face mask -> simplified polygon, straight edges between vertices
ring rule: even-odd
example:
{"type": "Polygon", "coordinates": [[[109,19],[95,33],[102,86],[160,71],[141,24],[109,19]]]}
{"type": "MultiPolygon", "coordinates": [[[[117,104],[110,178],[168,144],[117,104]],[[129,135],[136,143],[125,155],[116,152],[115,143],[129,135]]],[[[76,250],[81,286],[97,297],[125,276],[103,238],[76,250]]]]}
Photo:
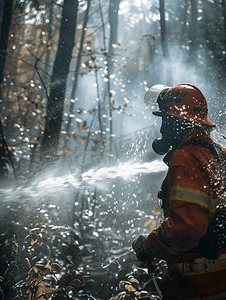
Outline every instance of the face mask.
{"type": "Polygon", "coordinates": [[[172,135],[171,133],[173,126],[174,123],[171,116],[165,115],[166,116],[162,116],[162,123],[161,127],[160,132],[162,136],[161,138],[158,138],[153,141],[152,146],[153,150],[159,155],[163,155],[167,153],[169,150],[171,145],[170,144],[170,136],[172,135]]]}
{"type": "Polygon", "coordinates": [[[162,135],[162,137],[154,140],[152,144],[153,149],[157,154],[162,155],[166,154],[170,149],[170,148],[175,149],[184,137],[191,129],[192,128],[189,122],[186,122],[182,119],[167,115],[166,115],[162,117],[162,125],[160,131],[162,135]]]}
{"type": "Polygon", "coordinates": [[[153,150],[159,155],[163,155],[167,153],[168,152],[170,148],[170,144],[162,137],[163,138],[157,138],[153,141],[152,146],[153,150]]]}

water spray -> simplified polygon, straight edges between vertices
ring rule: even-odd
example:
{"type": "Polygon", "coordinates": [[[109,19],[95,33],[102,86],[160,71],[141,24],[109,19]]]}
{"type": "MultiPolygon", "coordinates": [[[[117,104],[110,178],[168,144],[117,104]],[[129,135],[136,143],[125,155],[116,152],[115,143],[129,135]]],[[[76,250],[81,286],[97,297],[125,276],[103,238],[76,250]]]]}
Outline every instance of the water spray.
{"type": "Polygon", "coordinates": [[[147,142],[149,138],[150,133],[152,128],[156,122],[158,118],[157,116],[156,118],[151,125],[148,133],[145,141],[144,148],[145,150],[147,142]]]}

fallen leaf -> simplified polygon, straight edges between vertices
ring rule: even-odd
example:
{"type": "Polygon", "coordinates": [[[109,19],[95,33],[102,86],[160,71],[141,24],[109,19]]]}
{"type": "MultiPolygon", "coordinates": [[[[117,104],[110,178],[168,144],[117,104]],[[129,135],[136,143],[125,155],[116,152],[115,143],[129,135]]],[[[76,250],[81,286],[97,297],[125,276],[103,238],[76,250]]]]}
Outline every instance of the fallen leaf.
{"type": "Polygon", "coordinates": [[[155,227],[156,229],[156,220],[153,220],[153,221],[150,226],[150,228],[152,231],[155,227]]]}
{"type": "Polygon", "coordinates": [[[38,265],[36,264],[29,272],[29,274],[32,270],[37,273],[40,272],[42,275],[46,275],[50,273],[50,269],[49,268],[42,265],[38,265]]]}
{"type": "Polygon", "coordinates": [[[36,243],[37,243],[38,239],[34,240],[35,239],[31,239],[31,242],[30,242],[32,246],[36,243]]]}
{"type": "Polygon", "coordinates": [[[71,286],[67,286],[65,289],[68,291],[72,291],[74,288],[71,286]]]}
{"type": "Polygon", "coordinates": [[[112,300],[118,300],[121,295],[125,295],[127,293],[123,291],[124,292],[121,292],[109,299],[112,300]]]}
{"type": "Polygon", "coordinates": [[[121,288],[125,286],[126,285],[130,285],[132,284],[128,281],[120,281],[119,284],[119,288],[121,288]]]}
{"type": "Polygon", "coordinates": [[[81,279],[84,285],[90,278],[90,276],[86,275],[83,275],[81,279]]]}
{"type": "Polygon", "coordinates": [[[70,282],[70,285],[74,285],[78,287],[81,287],[82,286],[82,282],[78,279],[74,279],[74,280],[70,282]]]}
{"type": "Polygon", "coordinates": [[[36,280],[35,281],[39,282],[44,278],[42,276],[36,273],[35,273],[31,275],[26,278],[26,284],[29,286],[32,282],[32,281],[36,280]]]}
{"type": "Polygon", "coordinates": [[[153,220],[153,218],[152,218],[148,220],[144,223],[143,227],[145,228],[148,227],[153,220]]]}
{"type": "Polygon", "coordinates": [[[158,207],[154,207],[152,210],[152,214],[157,215],[159,215],[161,212],[161,208],[157,206],[158,207]]]}
{"type": "Polygon", "coordinates": [[[72,256],[68,255],[66,258],[66,260],[69,264],[73,265],[74,264],[72,260],[72,256]]]}
{"type": "Polygon", "coordinates": [[[139,284],[139,281],[133,277],[134,278],[130,278],[129,280],[131,283],[135,283],[139,284]]]}
{"type": "Polygon", "coordinates": [[[56,263],[55,263],[51,264],[51,266],[52,270],[58,272],[56,273],[60,273],[62,269],[60,265],[56,263]]]}
{"type": "Polygon", "coordinates": [[[30,262],[28,258],[25,258],[27,264],[30,270],[31,266],[30,262]]]}
{"type": "Polygon", "coordinates": [[[126,285],[125,289],[126,288],[129,292],[135,292],[136,290],[131,284],[130,285],[126,285]]]}

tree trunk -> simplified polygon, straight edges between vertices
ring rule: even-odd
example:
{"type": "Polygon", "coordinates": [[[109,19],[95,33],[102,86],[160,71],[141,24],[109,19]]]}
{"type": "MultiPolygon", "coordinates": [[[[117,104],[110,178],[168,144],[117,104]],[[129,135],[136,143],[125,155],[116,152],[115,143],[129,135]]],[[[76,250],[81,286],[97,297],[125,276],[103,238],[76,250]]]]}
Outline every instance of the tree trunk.
{"type": "Polygon", "coordinates": [[[109,54],[113,55],[114,49],[115,47],[113,46],[118,44],[118,12],[119,8],[120,0],[110,0],[109,13],[110,32],[109,47],[109,54]]]}
{"type": "Polygon", "coordinates": [[[11,21],[13,4],[13,0],[5,0],[3,12],[1,29],[0,46],[0,96],[1,98],[2,84],[3,84],[4,70],[5,63],[7,52],[8,38],[10,26],[11,21]]]}
{"type": "Polygon", "coordinates": [[[164,59],[162,61],[162,74],[161,76],[163,79],[164,84],[171,86],[173,82],[173,75],[169,52],[168,45],[166,28],[165,11],[165,5],[164,0],[159,0],[160,16],[160,23],[161,37],[161,41],[163,56],[164,59]]]}
{"type": "Polygon", "coordinates": [[[41,146],[41,160],[45,163],[45,158],[49,158],[54,159],[57,153],[58,146],[61,128],[61,124],[62,120],[65,96],[66,84],[74,43],[77,19],[78,0],[64,0],[61,23],[59,40],[58,44],[58,48],[54,64],[53,71],[51,79],[50,92],[50,96],[47,103],[47,115],[43,139],[41,146]]]}
{"type": "MultiPolygon", "coordinates": [[[[87,7],[84,18],[83,25],[82,36],[81,38],[79,51],[77,60],[76,65],[76,67],[74,75],[74,81],[72,90],[71,95],[71,99],[74,99],[76,93],[78,80],[80,68],[82,52],[83,50],[83,45],[85,37],[85,34],[87,29],[87,25],[91,0],[88,0],[87,3],[87,7]]],[[[66,129],[66,134],[65,147],[67,147],[67,137],[70,133],[70,132],[72,117],[69,116],[72,114],[74,107],[74,102],[72,101],[70,101],[70,105],[68,117],[68,121],[66,129]]]]}
{"type": "Polygon", "coordinates": [[[53,14],[52,10],[53,8],[53,0],[50,0],[49,5],[50,5],[49,10],[49,20],[48,29],[47,46],[46,56],[45,65],[45,72],[48,74],[51,68],[50,63],[50,56],[52,45],[52,32],[53,14]]]}
{"type": "Polygon", "coordinates": [[[191,40],[190,47],[190,54],[193,55],[197,47],[197,19],[198,15],[197,0],[190,0],[191,2],[191,12],[190,29],[190,42],[191,40]]]}
{"type": "Polygon", "coordinates": [[[165,13],[165,7],[164,0],[159,0],[160,10],[160,19],[161,35],[161,42],[163,54],[164,57],[166,58],[168,55],[167,43],[166,36],[166,30],[165,13]]]}
{"type": "Polygon", "coordinates": [[[188,0],[185,0],[184,2],[184,4],[185,2],[184,7],[185,5],[182,17],[183,26],[182,27],[182,33],[181,40],[182,44],[186,42],[186,32],[187,34],[186,30],[187,14],[188,4],[188,0]]]}
{"type": "Polygon", "coordinates": [[[222,0],[223,15],[224,23],[224,40],[226,44],[226,5],[225,0],[222,0]]]}
{"type": "Polygon", "coordinates": [[[108,65],[108,86],[109,106],[109,119],[110,125],[109,123],[110,131],[110,151],[112,151],[112,144],[113,124],[112,113],[114,105],[113,98],[110,92],[110,76],[113,63],[113,57],[115,45],[116,47],[118,43],[118,12],[120,1],[121,0],[110,0],[109,13],[110,32],[109,45],[108,53],[112,56],[109,60],[107,57],[108,65]]]}

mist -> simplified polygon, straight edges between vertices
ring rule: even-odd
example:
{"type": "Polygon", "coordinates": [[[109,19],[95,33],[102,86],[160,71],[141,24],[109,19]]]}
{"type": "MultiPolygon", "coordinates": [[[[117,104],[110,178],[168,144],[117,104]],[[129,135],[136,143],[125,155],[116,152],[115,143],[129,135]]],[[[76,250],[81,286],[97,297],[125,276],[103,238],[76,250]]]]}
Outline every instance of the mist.
{"type": "MultiPolygon", "coordinates": [[[[225,76],[225,44],[219,32],[223,31],[223,20],[214,17],[219,7],[211,1],[198,1],[196,23],[192,23],[192,1],[165,1],[165,32],[161,26],[160,20],[159,1],[110,1],[111,5],[119,8],[114,10],[114,25],[110,22],[108,1],[91,1],[87,28],[83,27],[87,3],[81,0],[78,6],[75,40],[71,41],[72,49],[65,87],[65,94],[61,96],[60,105],[56,102],[48,112],[47,106],[54,102],[50,97],[50,90],[63,83],[57,79],[51,82],[52,71],[57,69],[54,62],[57,51],[62,7],[67,1],[58,1],[50,6],[40,0],[36,6],[21,0],[14,8],[14,15],[19,12],[20,22],[25,26],[24,30],[15,29],[13,23],[8,49],[8,63],[5,67],[4,89],[1,94],[3,131],[14,161],[14,166],[8,161],[8,176],[2,179],[0,188],[1,244],[3,248],[1,256],[5,272],[13,258],[19,262],[22,280],[35,263],[45,257],[62,265],[63,270],[59,278],[64,278],[68,267],[64,257],[70,255],[74,261],[77,279],[87,274],[93,274],[95,282],[99,282],[94,275],[94,269],[101,270],[118,256],[131,251],[131,243],[140,233],[147,234],[162,221],[163,215],[159,208],[157,195],[168,168],[162,161],[163,157],[153,151],[151,142],[160,137],[161,118],[156,118],[151,112],[157,108],[157,103],[147,111],[144,106],[144,96],[150,87],[156,84],[172,86],[187,83],[197,86],[205,96],[208,104],[210,119],[218,125],[212,133],[213,140],[225,146],[225,76]],[[58,116],[59,106],[63,106],[59,119],[61,124],[54,125],[49,141],[59,128],[58,144],[48,144],[49,153],[42,158],[43,135],[53,114],[58,116]],[[18,243],[18,258],[11,255],[11,242],[14,236],[18,243]],[[81,53],[79,47],[83,29],[86,34],[81,53]],[[27,256],[32,262],[27,270],[23,264],[27,256]],[[79,72],[75,72],[78,56],[81,60],[79,72]],[[23,8],[25,4],[27,19],[23,20],[23,8]],[[75,82],[77,86],[75,94],[71,95],[75,82]],[[54,239],[50,233],[53,227],[56,233],[54,239]],[[30,50],[25,53],[25,42],[30,50]],[[109,40],[114,40],[113,45],[109,45],[109,40]],[[39,14],[43,14],[43,24],[39,14]]],[[[120,266],[112,271],[115,277],[112,286],[101,277],[107,295],[101,298],[94,288],[81,285],[88,294],[99,299],[109,299],[117,294],[118,279],[125,280],[120,274],[120,266]]],[[[137,269],[130,260],[122,276],[137,269]]],[[[77,299],[79,289],[73,294],[67,294],[69,298],[77,299]]]]}

